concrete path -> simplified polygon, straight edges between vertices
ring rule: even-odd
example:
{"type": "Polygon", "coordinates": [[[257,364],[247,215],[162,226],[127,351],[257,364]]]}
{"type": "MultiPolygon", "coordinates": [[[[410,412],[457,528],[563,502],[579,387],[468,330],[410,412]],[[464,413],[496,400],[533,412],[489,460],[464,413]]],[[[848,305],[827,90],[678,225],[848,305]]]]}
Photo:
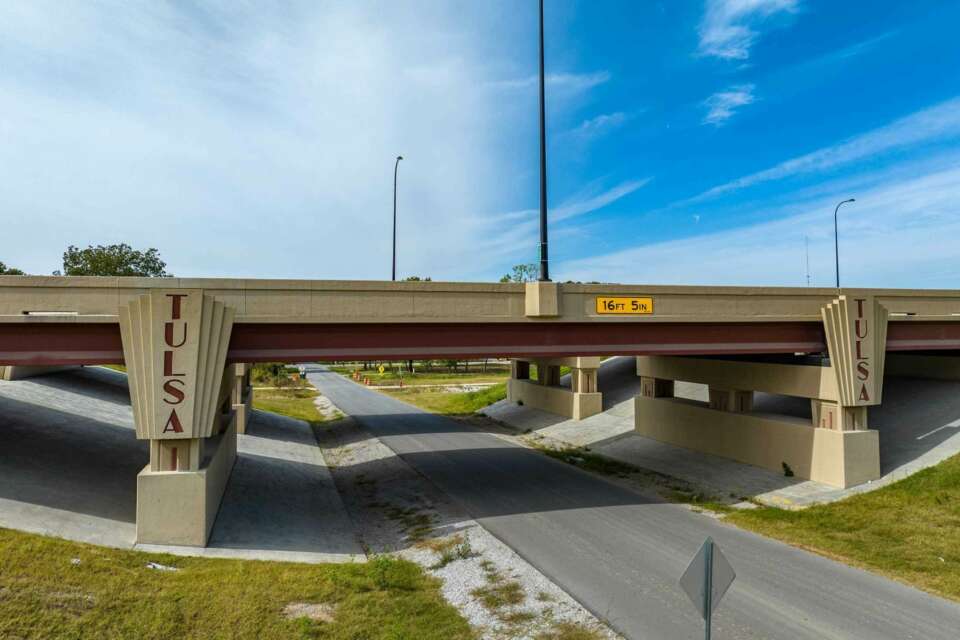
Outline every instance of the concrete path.
{"type": "MultiPolygon", "coordinates": [[[[136,492],[136,476],[149,460],[146,442],[136,440],[125,375],[105,369],[92,367],[14,382],[0,382],[0,526],[121,548],[134,548],[136,492]]],[[[238,456],[207,549],[137,545],[139,549],[191,555],[287,560],[305,562],[344,561],[364,558],[353,529],[308,424],[255,410],[248,435],[238,437],[238,456]]]]}
{"type": "MultiPolygon", "coordinates": [[[[713,535],[739,575],[716,615],[714,639],[736,638],[901,640],[905,638],[954,640],[960,625],[960,605],[729,526],[679,505],[654,503],[633,492],[548,457],[362,387],[334,373],[311,367],[308,378],[328,397],[471,513],[483,526],[595,613],[629,638],[669,639],[702,637],[702,624],[676,582],[704,538],[713,535]]],[[[373,465],[364,471],[376,482],[378,468],[373,465]]]]}
{"type": "MultiPolygon", "coordinates": [[[[599,373],[599,389],[604,395],[604,412],[580,421],[569,420],[553,414],[503,401],[485,408],[485,414],[521,432],[530,430],[559,444],[590,447],[591,451],[631,464],[679,478],[713,495],[722,496],[749,497],[770,505],[792,508],[833,501],[881,487],[960,453],[960,427],[949,425],[960,417],[960,382],[890,378],[885,383],[883,405],[869,409],[870,427],[880,431],[881,479],[855,487],[840,489],[818,482],[785,477],[779,473],[649,439],[634,433],[634,398],[640,391],[633,357],[615,357],[604,362],[599,373]]],[[[756,393],[754,410],[810,418],[810,403],[804,399],[756,393]]],[[[703,401],[707,401],[707,388],[703,385],[678,382],[675,389],[678,396],[703,401]]]]}

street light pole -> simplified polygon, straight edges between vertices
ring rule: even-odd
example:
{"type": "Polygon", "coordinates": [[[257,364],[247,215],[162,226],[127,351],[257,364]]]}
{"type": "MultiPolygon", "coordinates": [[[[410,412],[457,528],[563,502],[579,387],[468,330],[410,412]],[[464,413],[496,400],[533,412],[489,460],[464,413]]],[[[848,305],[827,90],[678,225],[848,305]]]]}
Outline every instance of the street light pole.
{"type": "Polygon", "coordinates": [[[396,205],[397,197],[397,175],[399,162],[404,159],[402,156],[398,155],[395,162],[394,182],[393,201],[393,236],[392,267],[392,281],[396,281],[396,242],[397,220],[397,209],[396,205]]]}
{"type": "Polygon", "coordinates": [[[855,202],[854,197],[840,202],[836,205],[834,217],[835,227],[835,262],[836,286],[839,290],[840,285],[839,276],[839,261],[838,238],[838,225],[837,221],[838,217],[838,210],[843,204],[855,202]]]}
{"type": "Polygon", "coordinates": [[[549,281],[547,221],[546,133],[545,128],[545,89],[544,66],[544,33],[543,0],[539,0],[539,105],[540,127],[540,256],[539,281],[549,281]]]}

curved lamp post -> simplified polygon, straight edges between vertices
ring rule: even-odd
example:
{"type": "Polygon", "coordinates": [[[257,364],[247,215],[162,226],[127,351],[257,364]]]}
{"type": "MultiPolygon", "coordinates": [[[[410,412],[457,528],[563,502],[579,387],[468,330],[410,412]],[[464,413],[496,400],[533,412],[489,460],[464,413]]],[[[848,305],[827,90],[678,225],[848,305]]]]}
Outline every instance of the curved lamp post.
{"type": "Polygon", "coordinates": [[[397,189],[397,175],[399,162],[404,159],[401,155],[397,155],[395,163],[394,181],[393,204],[393,236],[392,267],[392,281],[396,281],[396,241],[397,219],[396,209],[397,189]]]}
{"type": "Polygon", "coordinates": [[[835,252],[836,286],[838,288],[840,287],[839,274],[839,263],[838,240],[838,226],[837,221],[839,208],[844,204],[856,202],[854,198],[851,198],[840,202],[836,205],[834,217],[835,227],[835,252]]]}

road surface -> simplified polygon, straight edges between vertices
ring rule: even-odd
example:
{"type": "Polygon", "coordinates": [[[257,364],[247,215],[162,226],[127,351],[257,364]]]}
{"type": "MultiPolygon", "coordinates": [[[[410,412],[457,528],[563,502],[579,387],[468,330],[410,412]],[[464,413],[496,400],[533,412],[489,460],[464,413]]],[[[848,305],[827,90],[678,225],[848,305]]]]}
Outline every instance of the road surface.
{"type": "MultiPolygon", "coordinates": [[[[566,464],[373,391],[317,366],[308,368],[308,378],[343,411],[357,419],[397,454],[458,502],[491,532],[627,638],[665,640],[703,637],[702,623],[676,581],[706,536],[712,536],[736,570],[737,578],[714,616],[714,639],[768,638],[790,640],[858,639],[869,640],[956,640],[960,631],[960,606],[903,585],[737,529],[678,505],[655,503],[635,493],[566,464]]],[[[375,465],[366,474],[375,480],[375,465]]]]}

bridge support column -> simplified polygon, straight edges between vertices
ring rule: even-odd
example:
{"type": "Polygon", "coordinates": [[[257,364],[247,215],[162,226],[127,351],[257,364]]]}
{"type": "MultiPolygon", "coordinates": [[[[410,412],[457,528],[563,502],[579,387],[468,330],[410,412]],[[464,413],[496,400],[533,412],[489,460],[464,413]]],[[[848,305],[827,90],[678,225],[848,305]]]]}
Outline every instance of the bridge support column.
{"type": "Polygon", "coordinates": [[[637,358],[637,371],[641,378],[641,393],[635,398],[635,427],[638,434],[662,441],[844,488],[879,478],[879,433],[868,428],[868,407],[880,403],[884,370],[887,312],[871,298],[849,298],[842,296],[825,306],[822,312],[829,353],[829,362],[799,358],[784,362],[730,360],[658,356],[637,358]],[[812,419],[753,412],[753,391],[810,398],[812,419]],[[673,379],[709,385],[709,403],[673,399],[673,379]]]}
{"type": "Polygon", "coordinates": [[[754,391],[749,391],[720,388],[714,386],[710,386],[708,391],[709,397],[709,405],[711,409],[736,413],[747,413],[752,412],[754,391]]]}
{"type": "MultiPolygon", "coordinates": [[[[664,379],[641,375],[641,381],[640,396],[650,398],[670,398],[674,397],[674,380],[664,379]]],[[[638,357],[638,374],[639,372],[639,364],[640,360],[638,357]]]]}
{"type": "Polygon", "coordinates": [[[235,367],[224,365],[235,312],[198,289],[155,290],[120,308],[121,333],[138,438],[150,441],[150,462],[137,477],[137,542],[143,544],[205,546],[236,457],[237,424],[232,394],[237,377],[235,367]]]}
{"type": "Polygon", "coordinates": [[[245,434],[252,410],[253,392],[250,380],[251,365],[243,363],[233,364],[232,395],[232,406],[236,416],[237,434],[245,434]]]}
{"type": "Polygon", "coordinates": [[[508,400],[577,420],[583,419],[602,411],[602,395],[597,389],[597,372],[600,362],[599,358],[592,357],[537,360],[537,381],[530,381],[530,360],[517,359],[511,362],[511,377],[507,384],[508,400]],[[570,366],[571,388],[561,386],[561,366],[570,366]]]}

